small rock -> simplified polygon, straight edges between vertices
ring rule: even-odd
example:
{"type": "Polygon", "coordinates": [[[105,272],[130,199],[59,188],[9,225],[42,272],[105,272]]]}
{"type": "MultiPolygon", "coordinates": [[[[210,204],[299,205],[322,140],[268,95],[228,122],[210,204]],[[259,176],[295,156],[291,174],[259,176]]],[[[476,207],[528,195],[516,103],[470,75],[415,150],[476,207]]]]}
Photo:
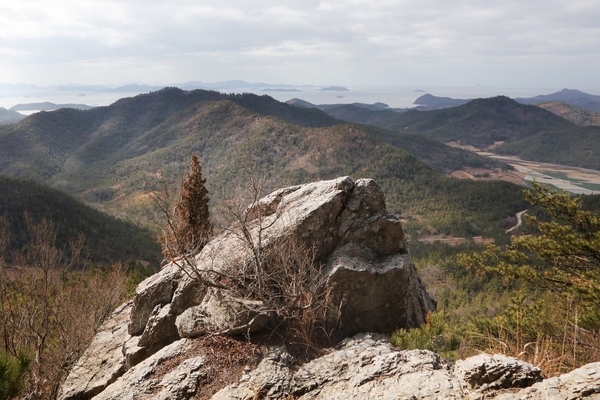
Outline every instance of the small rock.
{"type": "Polygon", "coordinates": [[[455,365],[455,374],[466,381],[471,388],[483,391],[493,389],[520,387],[527,387],[542,379],[540,369],[524,361],[511,357],[499,354],[490,355],[488,354],[480,354],[480,355],[457,361],[455,365]]]}

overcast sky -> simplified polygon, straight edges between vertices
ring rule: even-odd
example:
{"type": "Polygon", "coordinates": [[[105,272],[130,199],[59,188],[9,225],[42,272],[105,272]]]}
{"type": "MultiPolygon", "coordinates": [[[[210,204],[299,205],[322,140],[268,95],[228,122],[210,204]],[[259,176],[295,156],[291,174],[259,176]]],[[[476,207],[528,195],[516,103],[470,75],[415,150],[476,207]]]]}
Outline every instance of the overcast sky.
{"type": "Polygon", "coordinates": [[[566,87],[582,89],[600,87],[600,0],[384,0],[323,1],[311,0],[276,1],[246,0],[100,0],[7,0],[0,3],[0,82],[11,83],[22,82],[44,85],[72,83],[91,84],[119,84],[130,83],[163,84],[197,80],[208,82],[235,79],[257,82],[326,85],[370,86],[437,85],[458,86],[481,85],[515,87],[566,87]]]}

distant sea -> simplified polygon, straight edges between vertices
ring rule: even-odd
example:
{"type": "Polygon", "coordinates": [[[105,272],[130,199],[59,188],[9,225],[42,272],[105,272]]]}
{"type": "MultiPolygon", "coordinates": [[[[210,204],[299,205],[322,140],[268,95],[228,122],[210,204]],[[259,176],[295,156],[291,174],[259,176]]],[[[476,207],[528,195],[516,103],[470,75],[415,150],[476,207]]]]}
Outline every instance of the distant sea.
{"type": "MultiPolygon", "coordinates": [[[[292,98],[298,98],[314,104],[344,104],[357,102],[371,104],[377,102],[387,103],[389,107],[398,108],[414,107],[414,101],[422,95],[428,93],[435,96],[459,99],[466,99],[483,98],[504,95],[512,98],[523,97],[531,97],[543,94],[551,94],[564,88],[562,87],[534,88],[504,88],[479,86],[467,87],[429,87],[425,86],[413,87],[408,86],[379,88],[375,87],[357,87],[347,86],[348,91],[323,91],[316,87],[297,87],[297,91],[265,91],[261,88],[250,89],[246,88],[220,90],[224,93],[253,93],[259,95],[267,95],[281,101],[286,101],[292,98]]],[[[95,106],[104,106],[109,105],[121,98],[134,96],[140,93],[131,92],[59,91],[46,90],[35,92],[4,93],[0,91],[0,106],[8,109],[16,104],[25,103],[51,102],[58,104],[74,103],[95,106]]],[[[577,89],[592,94],[600,95],[600,88],[593,89],[585,88],[568,88],[577,89]]],[[[29,111],[22,114],[30,114],[36,111],[29,111]]]]}

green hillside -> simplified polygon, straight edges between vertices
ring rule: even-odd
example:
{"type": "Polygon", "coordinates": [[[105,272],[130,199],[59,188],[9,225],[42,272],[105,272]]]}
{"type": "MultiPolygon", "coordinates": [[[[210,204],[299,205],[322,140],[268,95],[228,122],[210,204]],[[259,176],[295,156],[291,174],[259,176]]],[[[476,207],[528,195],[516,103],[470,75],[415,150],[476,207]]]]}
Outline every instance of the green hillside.
{"type": "Polygon", "coordinates": [[[573,125],[570,129],[566,130],[560,127],[550,129],[536,136],[527,137],[517,142],[504,144],[495,150],[498,154],[515,155],[528,160],[554,163],[600,170],[600,126],[581,126],[573,125]]]}
{"type": "Polygon", "coordinates": [[[45,218],[53,222],[57,230],[57,239],[59,248],[65,248],[70,240],[76,239],[80,232],[85,235],[85,248],[94,262],[110,262],[136,260],[146,260],[158,267],[160,260],[160,248],[157,244],[153,235],[147,230],[104,214],[59,191],[34,182],[9,178],[0,175],[0,216],[5,216],[9,219],[11,238],[10,251],[22,249],[29,240],[24,214],[29,213],[35,222],[45,218]]]}
{"type": "MultiPolygon", "coordinates": [[[[386,132],[364,126],[343,124],[317,109],[303,109],[278,102],[267,96],[231,95],[202,91],[185,92],[178,89],[166,89],[158,92],[121,100],[110,106],[85,111],[69,110],[35,114],[18,124],[0,130],[0,172],[14,176],[33,178],[64,190],[113,214],[132,216],[144,223],[151,223],[150,201],[144,186],[163,170],[170,171],[187,162],[190,152],[196,152],[200,158],[213,206],[244,182],[240,167],[248,142],[262,173],[270,179],[266,191],[282,186],[345,175],[374,178],[381,183],[387,195],[390,209],[408,219],[407,226],[416,231],[468,235],[497,232],[508,225],[507,218],[523,207],[521,189],[514,185],[498,182],[474,182],[455,180],[441,175],[398,146],[412,147],[427,155],[427,139],[407,137],[393,145],[385,142],[386,132]]],[[[430,162],[440,164],[447,147],[441,145],[429,155],[430,162]]]]}
{"type": "Polygon", "coordinates": [[[529,136],[537,134],[549,128],[559,125],[569,125],[567,121],[547,111],[534,106],[528,106],[520,104],[504,96],[494,98],[474,100],[462,106],[447,109],[428,111],[411,111],[400,114],[394,119],[375,125],[399,132],[420,134],[444,142],[459,141],[463,144],[479,147],[487,147],[497,141],[504,141],[513,142],[529,136]]]}
{"type": "Polygon", "coordinates": [[[370,128],[369,131],[388,143],[401,148],[416,156],[420,160],[424,162],[437,171],[445,174],[449,174],[465,167],[491,169],[497,168],[506,169],[512,169],[512,167],[505,163],[491,158],[481,156],[473,152],[454,147],[448,146],[440,142],[432,140],[422,135],[399,133],[383,129],[370,128]]]}
{"type": "MultiPolygon", "coordinates": [[[[536,106],[520,104],[506,97],[501,96],[493,98],[474,100],[464,105],[447,109],[428,111],[411,110],[404,113],[399,113],[354,108],[349,106],[340,107],[325,111],[335,117],[383,128],[389,132],[382,135],[387,142],[401,146],[407,140],[405,136],[410,134],[419,135],[445,143],[456,141],[464,145],[470,145],[480,148],[486,148],[497,142],[505,142],[502,146],[492,149],[499,154],[514,155],[529,160],[547,162],[596,169],[600,169],[600,127],[577,125],[551,112],[536,106]]],[[[454,161],[460,159],[460,153],[453,156],[454,161]]],[[[408,150],[420,157],[422,156],[413,150],[408,150]]]]}

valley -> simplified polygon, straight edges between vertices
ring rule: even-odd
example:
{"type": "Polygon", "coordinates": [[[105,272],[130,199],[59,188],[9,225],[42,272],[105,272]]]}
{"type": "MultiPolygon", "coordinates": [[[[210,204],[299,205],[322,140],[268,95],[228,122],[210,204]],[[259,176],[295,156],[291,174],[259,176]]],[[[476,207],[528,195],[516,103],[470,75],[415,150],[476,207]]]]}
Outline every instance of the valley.
{"type": "Polygon", "coordinates": [[[531,182],[536,182],[550,187],[559,191],[566,191],[573,194],[582,195],[600,194],[600,171],[591,169],[525,160],[515,156],[504,156],[495,154],[486,149],[478,149],[472,146],[462,146],[455,142],[451,142],[447,145],[468,150],[489,158],[502,161],[513,167],[515,171],[499,171],[495,169],[465,169],[453,172],[451,176],[470,179],[499,179],[531,187],[531,182]]]}

